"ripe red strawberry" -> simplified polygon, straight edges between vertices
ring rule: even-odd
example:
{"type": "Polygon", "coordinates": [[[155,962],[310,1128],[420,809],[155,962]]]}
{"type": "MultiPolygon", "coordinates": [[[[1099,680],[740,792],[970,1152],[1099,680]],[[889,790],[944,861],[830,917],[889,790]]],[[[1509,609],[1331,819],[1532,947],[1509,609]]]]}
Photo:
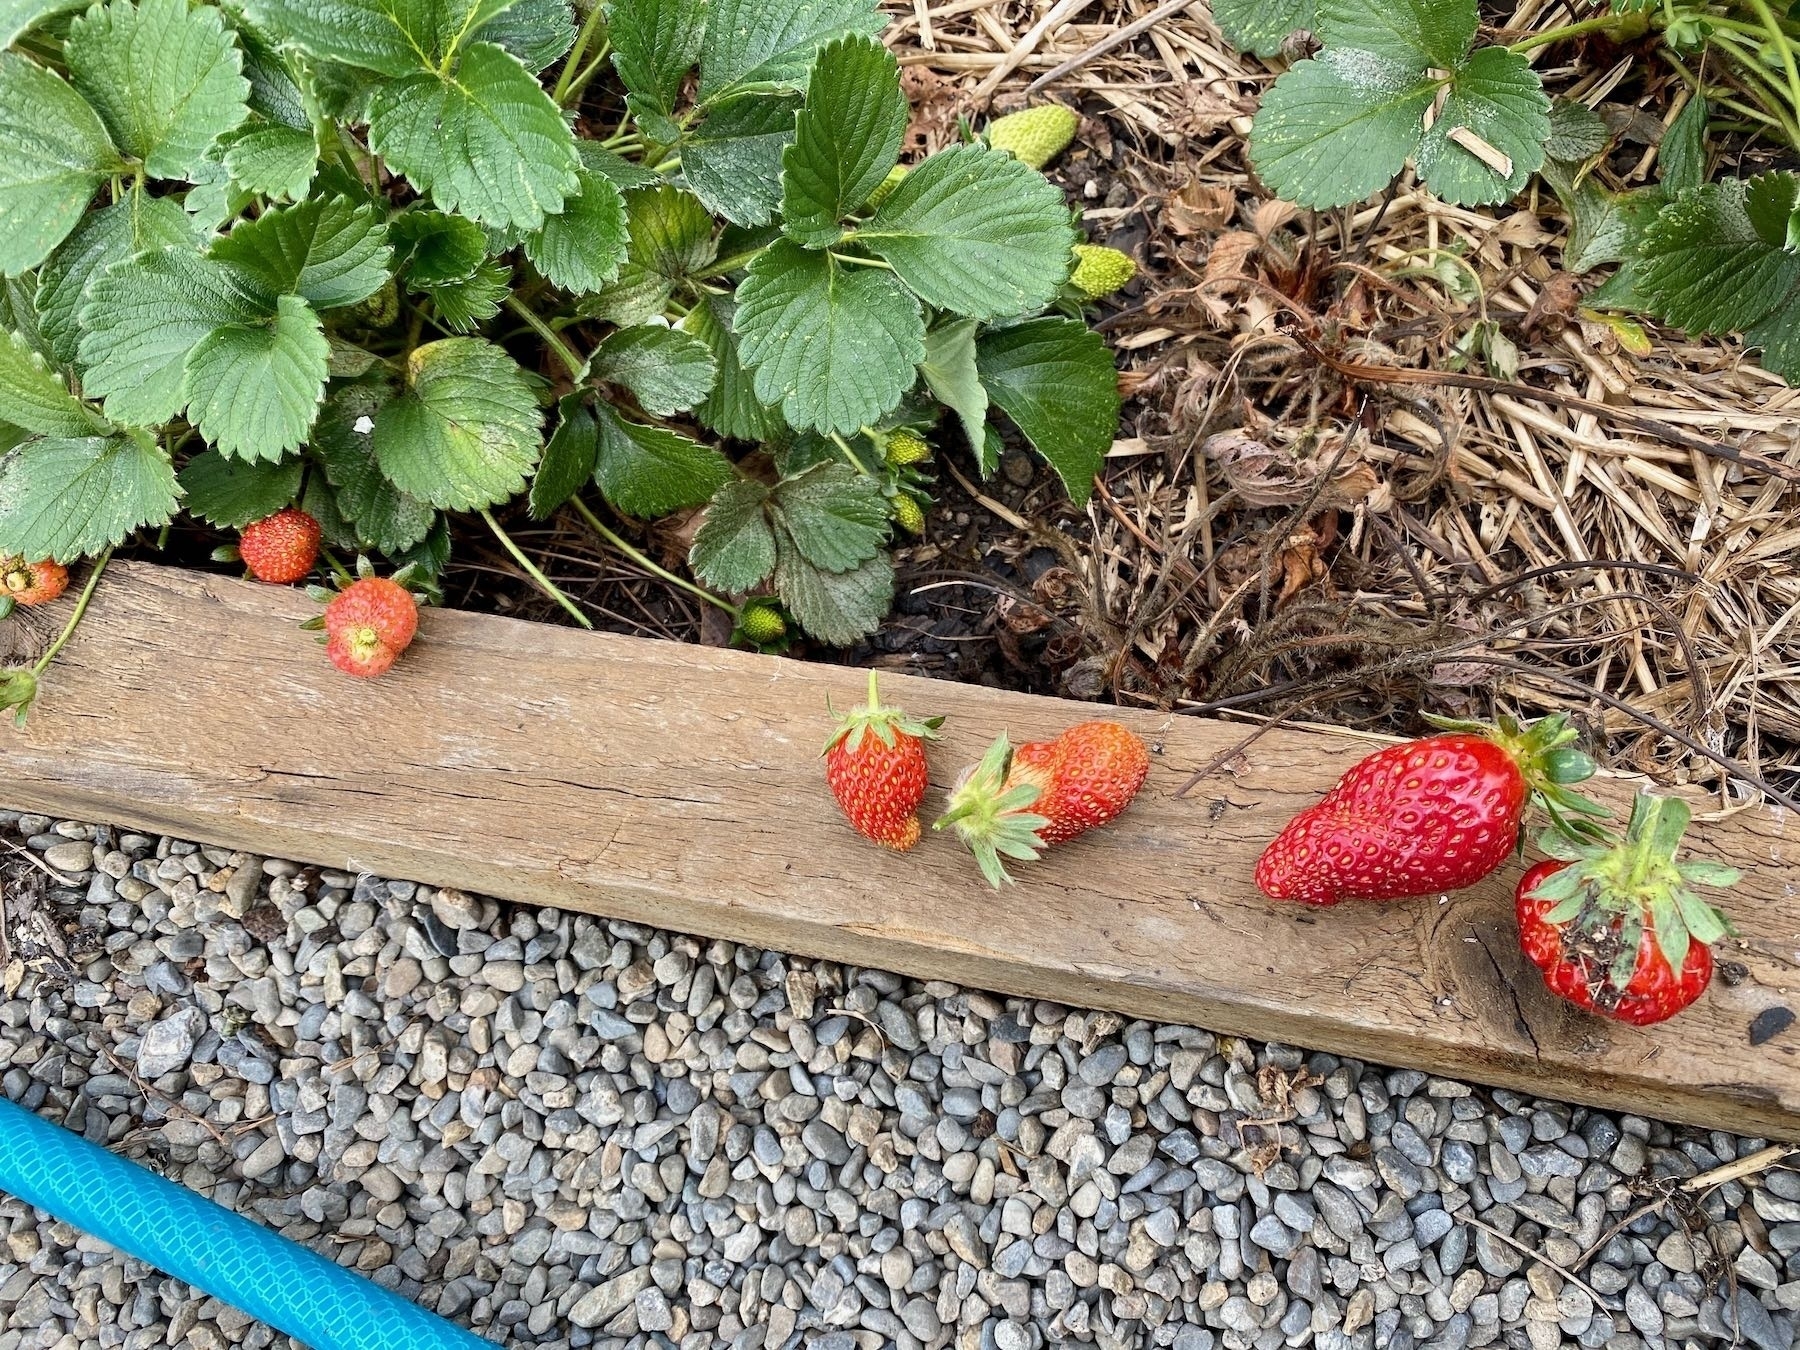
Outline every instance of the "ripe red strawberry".
{"type": "Polygon", "coordinates": [[[1691,812],[1679,799],[1639,794],[1623,843],[1577,845],[1559,836],[1547,836],[1543,843],[1555,856],[1530,868],[1518,884],[1515,904],[1523,953],[1541,970],[1550,991],[1586,1010],[1638,1026],[1665,1021],[1698,999],[1714,973],[1711,945],[1730,931],[1724,917],[1691,890],[1693,884],[1732,885],[1738,878],[1737,870],[1708,862],[1676,862],[1676,849],[1691,812]]]}
{"type": "Polygon", "coordinates": [[[1256,884],[1272,898],[1326,906],[1346,899],[1389,900],[1437,894],[1471,886],[1495,871],[1519,845],[1527,807],[1543,806],[1557,826],[1572,836],[1592,835],[1593,825],[1569,817],[1605,814],[1604,809],[1568,789],[1594,772],[1594,761],[1571,745],[1577,734],[1560,714],[1522,729],[1508,717],[1495,729],[1455,723],[1451,732],[1385,748],[1353,765],[1320,802],[1295,816],[1261,855],[1256,868],[1256,884]]]}
{"type": "Polygon", "coordinates": [[[943,718],[913,719],[897,708],[885,707],[879,701],[876,672],[870,670],[868,703],[856,707],[840,719],[824,751],[828,785],[853,827],[865,837],[900,852],[912,848],[921,834],[917,812],[928,784],[924,740],[934,738],[943,718]]]}
{"type": "Polygon", "coordinates": [[[328,636],[327,653],[333,664],[346,673],[360,678],[383,675],[412,641],[418,625],[417,602],[413,594],[392,580],[369,576],[351,583],[329,602],[324,613],[324,626],[328,636]]]}
{"type": "Polygon", "coordinates": [[[256,578],[267,583],[286,584],[300,580],[311,572],[317,561],[321,536],[321,524],[307,512],[291,506],[244,527],[241,531],[239,549],[242,560],[256,578]]]}
{"type": "Polygon", "coordinates": [[[1143,741],[1120,724],[1104,721],[1089,721],[1070,728],[1051,741],[1028,743],[1015,748],[1005,785],[1031,784],[1041,791],[1032,809],[1050,822],[1037,832],[1045,845],[1061,843],[1115,818],[1130,804],[1148,775],[1149,753],[1143,741]]]}
{"type": "Polygon", "coordinates": [[[1140,739],[1117,723],[1094,721],[1073,726],[1051,741],[1028,743],[1014,749],[1002,734],[977,766],[965,771],[952,794],[949,811],[933,827],[953,826],[975,855],[984,876],[996,887],[1011,880],[1000,858],[1034,861],[1048,845],[1063,842],[1113,819],[1127,807],[1141,787],[1149,767],[1148,750],[1140,739]]]}
{"type": "Polygon", "coordinates": [[[10,599],[19,605],[28,607],[46,604],[58,598],[67,589],[68,575],[66,568],[50,559],[28,564],[22,556],[0,557],[0,599],[10,599]]]}

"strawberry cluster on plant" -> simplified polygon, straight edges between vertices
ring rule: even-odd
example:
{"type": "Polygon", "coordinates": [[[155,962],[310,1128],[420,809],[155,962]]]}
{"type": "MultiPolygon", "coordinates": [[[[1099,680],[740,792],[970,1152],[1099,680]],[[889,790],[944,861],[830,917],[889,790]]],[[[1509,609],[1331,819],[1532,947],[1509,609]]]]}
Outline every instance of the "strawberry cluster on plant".
{"type": "Polygon", "coordinates": [[[306,574],[313,548],[438,574],[451,548],[446,515],[470,512],[500,534],[494,510],[520,497],[538,518],[568,506],[617,543],[605,514],[637,522],[704,507],[689,566],[750,642],[780,642],[793,627],[840,645],[872,631],[892,599],[891,539],[922,526],[933,448],[994,468],[1003,415],[1083,500],[1113,434],[1119,401],[1110,351],[1078,316],[1096,286],[1124,280],[1119,261],[1077,255],[1077,218],[1039,168],[1074,133],[1073,113],[1034,108],[915,163],[898,163],[909,111],[875,0],[342,0],[107,0],[75,15],[66,0],[39,0],[9,10],[0,75],[0,555],[68,564],[187,515],[241,538],[243,562],[272,581],[306,574]]]}
{"type": "MultiPolygon", "coordinates": [[[[1616,263],[1619,271],[1584,298],[1591,310],[1615,325],[1625,343],[1647,350],[1648,340],[1629,314],[1644,314],[1697,335],[1739,333],[1768,369],[1800,385],[1800,175],[1785,171],[1709,181],[1707,133],[1714,112],[1790,154],[1800,148],[1800,6],[1759,0],[1620,0],[1590,4],[1570,22],[1505,45],[1483,44],[1477,0],[1216,0],[1215,17],[1229,40],[1262,56],[1285,51],[1296,58],[1263,95],[1249,140],[1249,160],[1266,186],[1287,201],[1319,209],[1352,205],[1389,186],[1410,161],[1425,189],[1459,206],[1492,205],[1510,200],[1538,173],[1562,201],[1571,223],[1564,263],[1573,274],[1616,263]],[[1595,37],[1638,48],[1652,68],[1667,66],[1688,92],[1659,146],[1660,181],[1618,193],[1597,182],[1594,171],[1615,148],[1615,130],[1586,104],[1549,98],[1531,55],[1560,42],[1595,37]]],[[[1479,325],[1464,341],[1465,353],[1491,341],[1479,325]]]]}

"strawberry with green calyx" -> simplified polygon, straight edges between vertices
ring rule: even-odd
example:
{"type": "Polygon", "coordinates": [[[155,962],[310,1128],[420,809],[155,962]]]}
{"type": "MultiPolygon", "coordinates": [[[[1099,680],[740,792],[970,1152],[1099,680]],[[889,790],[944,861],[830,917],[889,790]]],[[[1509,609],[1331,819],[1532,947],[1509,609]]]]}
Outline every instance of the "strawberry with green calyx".
{"type": "Polygon", "coordinates": [[[932,825],[934,830],[953,827],[973,853],[984,878],[996,889],[1013,880],[1002,862],[1002,857],[1023,861],[1036,861],[1045,846],[1040,833],[1052,823],[1032,809],[1042,792],[1037,783],[1007,783],[1013,751],[1009,739],[1003,732],[990,746],[980,761],[964,771],[950,797],[949,810],[932,825]]]}
{"type": "Polygon", "coordinates": [[[322,531],[321,523],[310,514],[296,507],[291,506],[242,527],[237,555],[256,579],[270,584],[286,584],[301,580],[312,571],[318,560],[322,531]]]}
{"type": "Polygon", "coordinates": [[[340,591],[320,586],[308,586],[308,594],[326,605],[323,613],[301,624],[302,629],[324,630],[328,658],[343,672],[362,679],[385,674],[417,635],[419,598],[411,588],[417,580],[417,569],[410,565],[389,578],[380,578],[366,557],[358,557],[356,579],[342,578],[340,591]]]}
{"type": "Polygon", "coordinates": [[[899,709],[880,704],[875,670],[869,671],[868,701],[840,717],[824,751],[827,782],[844,813],[856,831],[884,847],[903,852],[915,846],[921,831],[917,812],[929,782],[923,741],[934,738],[944,718],[914,719],[899,709]]]}
{"type": "Polygon", "coordinates": [[[1712,945],[1731,933],[1727,919],[1692,889],[1700,885],[1730,886],[1740,878],[1737,870],[1714,862],[1676,860],[1680,841],[1692,813],[1679,798],[1638,794],[1623,841],[1578,842],[1552,830],[1540,842],[1552,858],[1529,869],[1518,885],[1515,900],[1522,951],[1541,970],[1550,991],[1582,1008],[1637,1026],[1665,1021],[1700,998],[1713,972],[1712,945]]]}
{"type": "Polygon", "coordinates": [[[20,606],[31,607],[47,604],[61,596],[68,586],[68,572],[61,564],[49,559],[31,562],[20,556],[0,557],[0,597],[20,606]]]}
{"type": "Polygon", "coordinates": [[[1593,775],[1595,763],[1572,744],[1578,734],[1559,713],[1524,728],[1507,716],[1495,727],[1430,719],[1448,733],[1387,747],[1354,764],[1320,802],[1295,816],[1263,852],[1256,868],[1256,884],[1271,898],[1324,906],[1348,899],[1380,901],[1433,895],[1472,886],[1493,872],[1520,846],[1527,810],[1543,808],[1554,826],[1572,840],[1594,839],[1601,832],[1589,817],[1606,815],[1605,808],[1574,792],[1570,786],[1593,775]]]}
{"type": "Polygon", "coordinates": [[[1135,259],[1120,250],[1098,245],[1076,244],[1073,249],[1075,263],[1069,281],[1085,300],[1097,300],[1118,290],[1129,282],[1136,274],[1135,259]]]}
{"type": "Polygon", "coordinates": [[[1047,103],[1001,117],[987,126],[986,139],[991,149],[1009,151],[1024,164],[1040,170],[1071,143],[1079,124],[1079,115],[1061,104],[1047,103]]]}
{"type": "Polygon", "coordinates": [[[1050,822],[1038,834],[1046,846],[1064,842],[1114,819],[1130,805],[1149,773],[1149,751],[1143,740],[1115,721],[1089,721],[1070,727],[1052,741],[1022,744],[1014,751],[1006,781],[1008,789],[1027,783],[1041,790],[1033,809],[1050,822]]]}

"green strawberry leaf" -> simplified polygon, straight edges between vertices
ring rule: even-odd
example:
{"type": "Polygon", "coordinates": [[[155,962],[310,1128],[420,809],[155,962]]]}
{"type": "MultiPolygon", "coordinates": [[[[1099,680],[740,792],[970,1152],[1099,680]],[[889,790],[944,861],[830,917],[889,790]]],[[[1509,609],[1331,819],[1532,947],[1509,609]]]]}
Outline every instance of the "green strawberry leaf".
{"type": "Polygon", "coordinates": [[[617,330],[606,338],[592,360],[591,374],[595,380],[622,385],[631,391],[644,411],[660,418],[693,408],[712,391],[716,370],[714,355],[706,342],[685,332],[652,324],[617,330]]]}
{"type": "Polygon", "coordinates": [[[955,147],[932,156],[913,168],[854,237],[888,262],[909,288],[929,305],[971,318],[990,319],[1027,313],[1049,304],[1069,277],[1075,234],[1061,191],[1038,172],[1006,153],[972,145],[955,147]]]}
{"type": "Polygon", "coordinates": [[[1430,68],[1455,69],[1477,35],[1479,18],[1476,0],[1317,0],[1317,34],[1327,47],[1353,48],[1419,70],[1430,68]]]}
{"type": "Polygon", "coordinates": [[[93,195],[108,175],[126,167],[94,109],[57,75],[15,52],[0,52],[0,274],[13,277],[40,264],[75,228],[93,195]]]}
{"type": "Polygon", "coordinates": [[[127,425],[158,426],[174,417],[185,406],[184,363],[197,344],[222,325],[255,323],[271,316],[275,302],[232,268],[180,247],[169,247],[115,264],[91,283],[88,300],[80,308],[80,359],[86,367],[83,390],[89,398],[103,398],[107,416],[127,425]]]}
{"type": "Polygon", "coordinates": [[[616,278],[627,255],[629,244],[625,204],[619,189],[603,175],[583,171],[578,174],[578,191],[566,201],[562,211],[546,218],[539,230],[524,237],[524,251],[535,267],[554,284],[574,294],[596,293],[616,278]]]}
{"type": "Polygon", "coordinates": [[[705,503],[732,475],[731,465],[717,449],[702,445],[665,428],[640,425],[626,421],[607,403],[597,405],[598,447],[594,477],[604,497],[622,514],[651,519],[705,503]]]}
{"type": "Polygon", "coordinates": [[[770,492],[764,484],[748,479],[734,479],[719,489],[710,503],[690,549],[689,562],[696,575],[707,584],[730,593],[746,592],[760,583],[776,566],[776,541],[765,508],[770,492]]]}
{"type": "Polygon", "coordinates": [[[533,519],[545,520],[570,499],[593,477],[599,448],[599,427],[582,394],[565,395],[559,402],[559,422],[546,445],[531,486],[528,505],[533,519]]]}
{"type": "Polygon", "coordinates": [[[389,242],[409,287],[426,290],[468,280],[475,275],[487,255],[487,236],[479,225],[467,219],[416,206],[393,217],[387,227],[389,242]]]}
{"type": "Polygon", "coordinates": [[[1699,187],[1708,180],[1706,134],[1709,116],[1708,102],[1703,95],[1693,94],[1667,128],[1658,151],[1660,179],[1663,190],[1672,197],[1686,190],[1699,187]]]}
{"type": "Polygon", "coordinates": [[[713,358],[716,372],[711,391],[693,410],[700,423],[723,438],[761,442],[771,440],[786,428],[778,411],[762,403],[755,395],[753,377],[739,362],[737,340],[733,327],[736,303],[728,296],[706,296],[683,320],[683,329],[707,344],[713,358]]]}
{"type": "Polygon", "coordinates": [[[17,332],[0,332],[0,421],[33,434],[66,437],[84,437],[107,433],[111,427],[69,391],[62,377],[17,332]]]}
{"type": "Polygon", "coordinates": [[[569,0],[518,0],[471,32],[471,40],[497,44],[511,53],[534,74],[543,71],[565,55],[571,48],[575,35],[574,14],[569,0]]]}
{"type": "Polygon", "coordinates": [[[1565,99],[1553,100],[1549,115],[1549,133],[1544,146],[1546,159],[1572,165],[1577,165],[1603,152],[1612,140],[1606,121],[1584,104],[1565,99]]]}
{"type": "Polygon", "coordinates": [[[424,0],[244,0],[244,9],[254,25],[275,38],[291,42],[313,56],[397,79],[435,68],[437,61],[433,16],[437,6],[424,0]]]}
{"type": "Polygon", "coordinates": [[[384,403],[374,418],[371,443],[381,470],[396,487],[414,497],[446,510],[478,510],[512,498],[523,489],[540,451],[541,414],[530,382],[511,356],[482,339],[455,337],[418,346],[406,359],[406,391],[384,403]]]}
{"type": "Polygon", "coordinates": [[[880,551],[850,570],[833,573],[822,570],[808,561],[785,531],[778,535],[775,587],[785,605],[808,633],[832,645],[847,646],[875,631],[892,606],[895,574],[890,556],[880,551]]]}
{"type": "Polygon", "coordinates": [[[438,517],[434,508],[396,487],[382,472],[373,450],[372,423],[389,391],[376,384],[354,384],[337,391],[321,410],[310,446],[335,492],[335,505],[360,546],[370,547],[392,558],[424,540],[438,517]]]}
{"type": "Polygon", "coordinates": [[[765,96],[737,98],[712,112],[685,134],[681,142],[682,175],[689,189],[713,213],[740,225],[757,226],[772,221],[781,200],[782,153],[794,141],[798,98],[765,96]]]}
{"type": "Polygon", "coordinates": [[[186,358],[184,387],[189,417],[204,438],[223,454],[247,459],[276,460],[305,441],[324,395],[330,351],[318,316],[302,297],[280,295],[272,323],[218,326],[199,341],[186,358]]]}
{"type": "Polygon", "coordinates": [[[1753,327],[1785,307],[1800,287],[1800,249],[1788,246],[1788,220],[1800,204],[1800,174],[1772,173],[1748,180],[1727,179],[1685,193],[1656,216],[1644,234],[1638,284],[1657,316],[1696,335],[1743,330],[1753,327]]]}
{"type": "Polygon", "coordinates": [[[210,256],[236,268],[272,294],[297,294],[318,310],[356,304],[377,292],[389,278],[391,254],[379,213],[372,207],[359,207],[343,197],[312,199],[293,206],[268,210],[252,221],[241,222],[209,249],[210,256]]]}
{"type": "Polygon", "coordinates": [[[699,95],[704,102],[716,105],[738,92],[803,91],[816,49],[832,39],[849,34],[878,36],[887,22],[874,0],[712,0],[702,44],[699,95]]]}
{"type": "Polygon", "coordinates": [[[1263,183],[1280,197],[1302,206],[1321,208],[1359,201],[1387,186],[1418,144],[1422,117],[1435,99],[1437,85],[1416,67],[1360,52],[1326,48],[1317,56],[1291,66],[1263,96],[1249,139],[1250,160],[1263,183]]]}
{"type": "Polygon", "coordinates": [[[421,75],[379,86],[370,104],[370,148],[444,212],[462,214],[484,224],[537,229],[579,186],[573,135],[555,103],[515,56],[493,43],[476,42],[466,48],[455,76],[421,75]]]}
{"type": "Polygon", "coordinates": [[[11,47],[17,38],[49,19],[61,14],[85,8],[85,0],[0,0],[0,49],[11,47]]]}
{"type": "Polygon", "coordinates": [[[1315,15],[1317,0],[1213,0],[1213,17],[1222,34],[1236,47],[1262,57],[1272,56],[1280,52],[1289,35],[1300,30],[1312,31],[1316,26],[1315,15]]]}
{"type": "Polygon", "coordinates": [[[776,518],[788,538],[809,563],[827,572],[845,572],[877,554],[886,536],[890,512],[879,482],[840,463],[823,463],[778,483],[769,500],[776,518]]]}
{"type": "Polygon", "coordinates": [[[191,6],[184,0],[112,0],[111,4],[95,7],[72,22],[63,50],[72,83],[99,115],[119,149],[144,162],[144,171],[154,178],[188,179],[213,141],[247,119],[250,85],[241,72],[242,57],[217,7],[191,6]]]}
{"type": "Polygon", "coordinates": [[[614,0],[606,6],[607,35],[613,46],[613,64],[628,93],[632,112],[642,120],[647,113],[667,119],[673,111],[684,77],[698,60],[706,19],[706,0],[614,0]]]}
{"type": "Polygon", "coordinates": [[[1569,237],[1563,251],[1563,265],[1568,271],[1579,274],[1608,263],[1619,262],[1636,255],[1644,232],[1668,198],[1659,186],[1614,194],[1587,177],[1577,182],[1568,165],[1548,159],[1539,172],[1559,197],[1569,217],[1569,237]]]}
{"type": "Polygon", "coordinates": [[[809,247],[822,247],[837,241],[843,234],[839,221],[862,203],[895,165],[908,121],[908,102],[899,87],[897,59],[875,38],[852,34],[821,47],[814,63],[805,102],[798,115],[794,142],[782,153],[782,226],[789,237],[809,247]]]}
{"type": "Polygon", "coordinates": [[[918,369],[934,396],[958,415],[971,447],[979,457],[983,448],[989,399],[981,381],[976,362],[976,335],[978,326],[974,320],[962,319],[942,323],[927,333],[925,340],[925,356],[918,369]]]}
{"type": "Polygon", "coordinates": [[[1418,144],[1418,169],[1430,189],[1447,201],[1466,206],[1502,203],[1517,193],[1544,162],[1544,144],[1550,134],[1549,99],[1525,55],[1490,46],[1476,51],[1453,74],[1443,108],[1418,144]],[[1453,138],[1460,132],[1471,132],[1511,163],[1511,172],[1505,174],[1453,138]]]}
{"type": "Polygon", "coordinates": [[[274,198],[298,201],[304,198],[318,169],[318,144],[312,128],[296,128],[275,121],[257,120],[227,134],[223,139],[225,167],[232,180],[252,192],[274,198]]]}
{"type": "Polygon", "coordinates": [[[677,282],[703,270],[718,254],[712,218],[698,199],[668,183],[654,188],[629,192],[626,198],[631,243],[630,258],[652,274],[677,282]]]}
{"type": "Polygon", "coordinates": [[[65,564],[117,544],[141,526],[160,526],[171,518],[177,506],[177,478],[166,456],[145,434],[135,432],[120,436],[33,440],[9,452],[0,463],[0,553],[52,559],[65,564]]]}
{"type": "Polygon", "coordinates": [[[1111,446],[1117,428],[1119,397],[1112,355],[1103,337],[1075,320],[1042,317],[986,334],[977,343],[977,368],[990,399],[1006,413],[1057,472],[1074,503],[1081,506],[1090,497],[1093,479],[1111,446]]]}
{"type": "Polygon", "coordinates": [[[655,186],[663,180],[650,169],[625,159],[594,141],[577,140],[578,156],[585,171],[606,177],[623,193],[637,188],[655,186]]]}
{"type": "Polygon", "coordinates": [[[89,214],[39,271],[36,304],[40,330],[57,362],[67,365],[76,363],[81,332],[78,315],[96,280],[112,265],[143,251],[169,246],[187,246],[191,252],[196,242],[190,220],[176,201],[133,192],[124,200],[89,214]]]}
{"type": "Polygon", "coordinates": [[[469,333],[498,314],[501,304],[511,289],[512,271],[508,265],[489,259],[479,265],[474,275],[464,280],[432,288],[425,292],[432,301],[438,323],[454,333],[469,333]]]}
{"type": "Polygon", "coordinates": [[[916,380],[915,366],[924,355],[924,323],[917,301],[884,271],[843,265],[830,256],[784,241],[755,259],[738,289],[735,322],[741,360],[754,371],[754,391],[764,404],[779,404],[791,426],[852,433],[875,422],[896,405],[916,380]]]}
{"type": "Polygon", "coordinates": [[[274,462],[256,462],[224,457],[213,449],[206,449],[189,461],[178,474],[179,486],[185,495],[183,504],[188,513],[218,527],[237,529],[266,517],[290,505],[299,493],[305,464],[298,456],[274,462]]]}

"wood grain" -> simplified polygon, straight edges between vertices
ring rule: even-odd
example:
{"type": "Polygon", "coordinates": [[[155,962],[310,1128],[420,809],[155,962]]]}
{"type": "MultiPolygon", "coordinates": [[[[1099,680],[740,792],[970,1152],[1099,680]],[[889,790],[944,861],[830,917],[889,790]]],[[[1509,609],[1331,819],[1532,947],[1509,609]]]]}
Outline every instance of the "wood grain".
{"type": "MultiPolygon", "coordinates": [[[[144,565],[121,565],[105,579],[87,621],[51,670],[26,729],[0,731],[0,797],[7,805],[141,827],[258,852],[586,911],[1002,991],[1180,1022],[1744,1133],[1800,1139],[1800,1027],[1753,1047],[1748,1027],[1760,1011],[1791,1004],[1800,956],[1799,834],[1777,813],[1751,809],[1696,824],[1694,850],[1747,868],[1729,902],[1745,937],[1722,954],[1737,968],[1676,1024],[1640,1032],[1583,1015],[1551,998],[1519,955],[1509,916],[1513,867],[1485,886],[1444,900],[1309,911],[1264,901],[1250,880],[1262,844],[1369,746],[1355,737],[1281,729],[1263,736],[1179,801],[1175,787],[1245,738],[1240,724],[1121,712],[1157,748],[1147,788],[1120,823],[1061,849],[1002,894],[987,889],[958,845],[931,835],[911,855],[890,855],[853,837],[824,789],[819,761],[828,693],[840,707],[860,698],[863,672],[750,654],[591,634],[459,612],[427,611],[416,644],[389,677],[362,683],[337,674],[298,623],[313,607],[299,592],[144,565]]],[[[1097,711],[1087,705],[891,675],[883,692],[921,715],[948,714],[926,809],[939,807],[946,782],[1003,727],[1018,740],[1048,735],[1097,711]]],[[[35,641],[38,617],[5,626],[35,641]]],[[[1631,785],[1618,779],[1599,794],[1622,801],[1631,785]]]]}

